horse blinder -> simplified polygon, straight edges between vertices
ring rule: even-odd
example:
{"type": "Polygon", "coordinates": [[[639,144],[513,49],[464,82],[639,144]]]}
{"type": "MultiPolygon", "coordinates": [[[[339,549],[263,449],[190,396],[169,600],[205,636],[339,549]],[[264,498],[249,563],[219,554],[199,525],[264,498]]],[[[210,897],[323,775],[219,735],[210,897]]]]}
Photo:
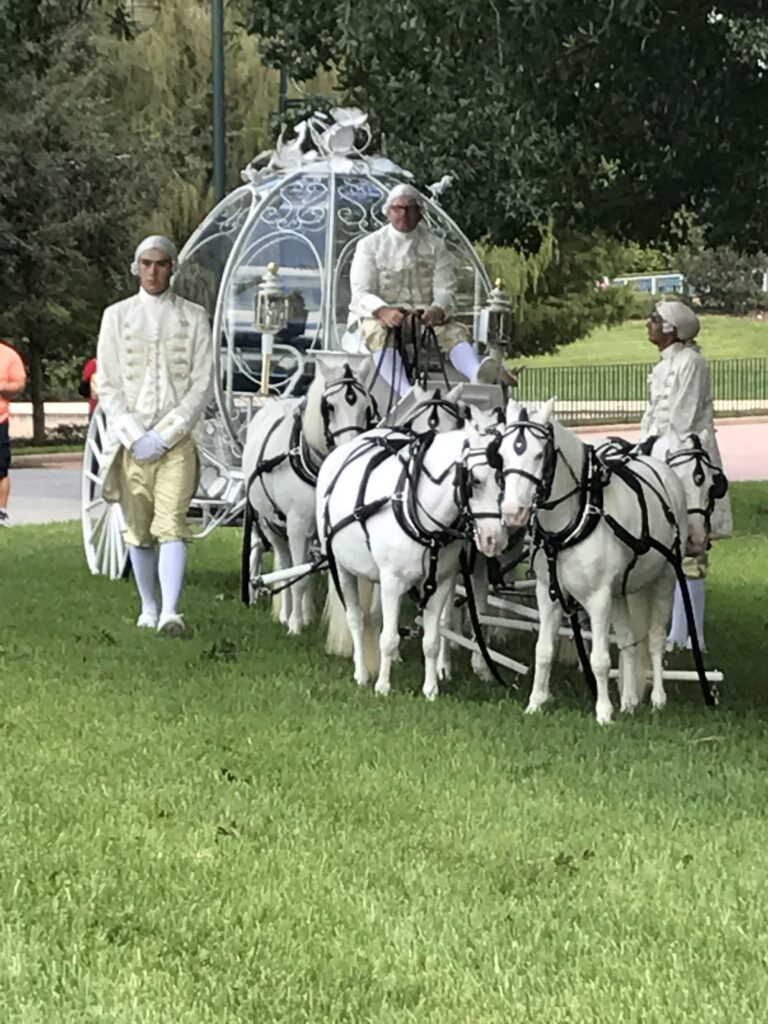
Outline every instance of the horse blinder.
{"type": "Polygon", "coordinates": [[[728,490],[728,480],[724,473],[716,472],[713,477],[713,482],[710,489],[710,493],[713,499],[718,500],[724,498],[728,490]]]}

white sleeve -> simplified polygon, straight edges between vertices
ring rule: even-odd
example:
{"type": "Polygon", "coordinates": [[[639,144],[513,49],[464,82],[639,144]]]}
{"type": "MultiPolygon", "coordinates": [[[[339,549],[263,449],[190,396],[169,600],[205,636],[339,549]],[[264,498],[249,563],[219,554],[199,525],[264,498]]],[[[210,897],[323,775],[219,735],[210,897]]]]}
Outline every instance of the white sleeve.
{"type": "Polygon", "coordinates": [[[711,390],[709,367],[704,358],[697,356],[686,359],[676,376],[669,397],[670,428],[681,438],[695,431],[696,425],[699,419],[699,412],[711,390]]]}
{"type": "Polygon", "coordinates": [[[202,309],[196,318],[192,343],[192,365],[190,370],[189,387],[184,397],[176,408],[164,416],[153,428],[160,436],[166,445],[171,448],[190,432],[204,412],[211,395],[213,380],[213,357],[210,328],[207,316],[202,309]]]}
{"type": "Polygon", "coordinates": [[[97,349],[97,364],[99,379],[99,404],[106,415],[108,426],[122,445],[129,449],[146,432],[136,422],[127,405],[123,388],[119,357],[119,347],[120,343],[114,309],[110,307],[104,311],[101,324],[97,349]]]}
{"type": "Polygon", "coordinates": [[[454,307],[456,284],[456,274],[453,260],[443,239],[436,239],[435,266],[433,277],[433,304],[440,307],[448,317],[452,314],[454,307]]]}
{"type": "Polygon", "coordinates": [[[358,316],[373,317],[378,309],[389,304],[374,292],[378,285],[378,275],[375,259],[375,236],[368,236],[358,241],[353,257],[350,272],[350,288],[351,292],[350,307],[351,312],[358,316]]]}

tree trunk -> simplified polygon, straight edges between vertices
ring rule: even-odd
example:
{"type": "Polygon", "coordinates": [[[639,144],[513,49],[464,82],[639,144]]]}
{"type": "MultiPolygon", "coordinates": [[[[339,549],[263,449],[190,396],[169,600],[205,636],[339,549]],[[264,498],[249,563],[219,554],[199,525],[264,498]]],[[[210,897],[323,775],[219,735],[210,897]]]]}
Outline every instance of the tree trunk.
{"type": "Polygon", "coordinates": [[[43,372],[42,353],[37,344],[30,337],[29,344],[29,364],[30,376],[29,387],[31,400],[33,408],[33,444],[42,445],[45,441],[45,424],[43,386],[43,372]]]}

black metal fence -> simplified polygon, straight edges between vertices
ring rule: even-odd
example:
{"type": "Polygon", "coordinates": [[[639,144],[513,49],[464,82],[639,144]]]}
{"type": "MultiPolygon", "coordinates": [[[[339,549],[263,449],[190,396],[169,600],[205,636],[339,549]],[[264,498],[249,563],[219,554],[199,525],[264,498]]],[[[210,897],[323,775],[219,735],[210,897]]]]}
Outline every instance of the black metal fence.
{"type": "MultiPolygon", "coordinates": [[[[647,404],[648,378],[655,363],[579,366],[527,367],[520,375],[518,387],[512,392],[519,401],[538,402],[557,396],[557,417],[564,423],[638,423],[647,404]]],[[[716,416],[738,416],[768,413],[768,358],[709,360],[716,416]]]]}

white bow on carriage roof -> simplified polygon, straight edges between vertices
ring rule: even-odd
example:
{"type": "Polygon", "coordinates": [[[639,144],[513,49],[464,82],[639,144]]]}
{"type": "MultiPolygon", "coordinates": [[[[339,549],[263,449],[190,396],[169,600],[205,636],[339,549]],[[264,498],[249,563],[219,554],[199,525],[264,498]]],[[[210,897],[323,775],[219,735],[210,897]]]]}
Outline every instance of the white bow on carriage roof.
{"type": "Polygon", "coordinates": [[[284,123],[274,150],[265,150],[259,153],[242,172],[244,182],[256,181],[266,172],[295,168],[321,161],[328,161],[335,170],[340,172],[353,170],[356,162],[363,161],[372,174],[396,174],[410,179],[413,175],[383,155],[365,155],[372,139],[367,114],[357,108],[335,108],[328,112],[315,112],[292,128],[293,138],[286,140],[287,127],[284,123]]]}

